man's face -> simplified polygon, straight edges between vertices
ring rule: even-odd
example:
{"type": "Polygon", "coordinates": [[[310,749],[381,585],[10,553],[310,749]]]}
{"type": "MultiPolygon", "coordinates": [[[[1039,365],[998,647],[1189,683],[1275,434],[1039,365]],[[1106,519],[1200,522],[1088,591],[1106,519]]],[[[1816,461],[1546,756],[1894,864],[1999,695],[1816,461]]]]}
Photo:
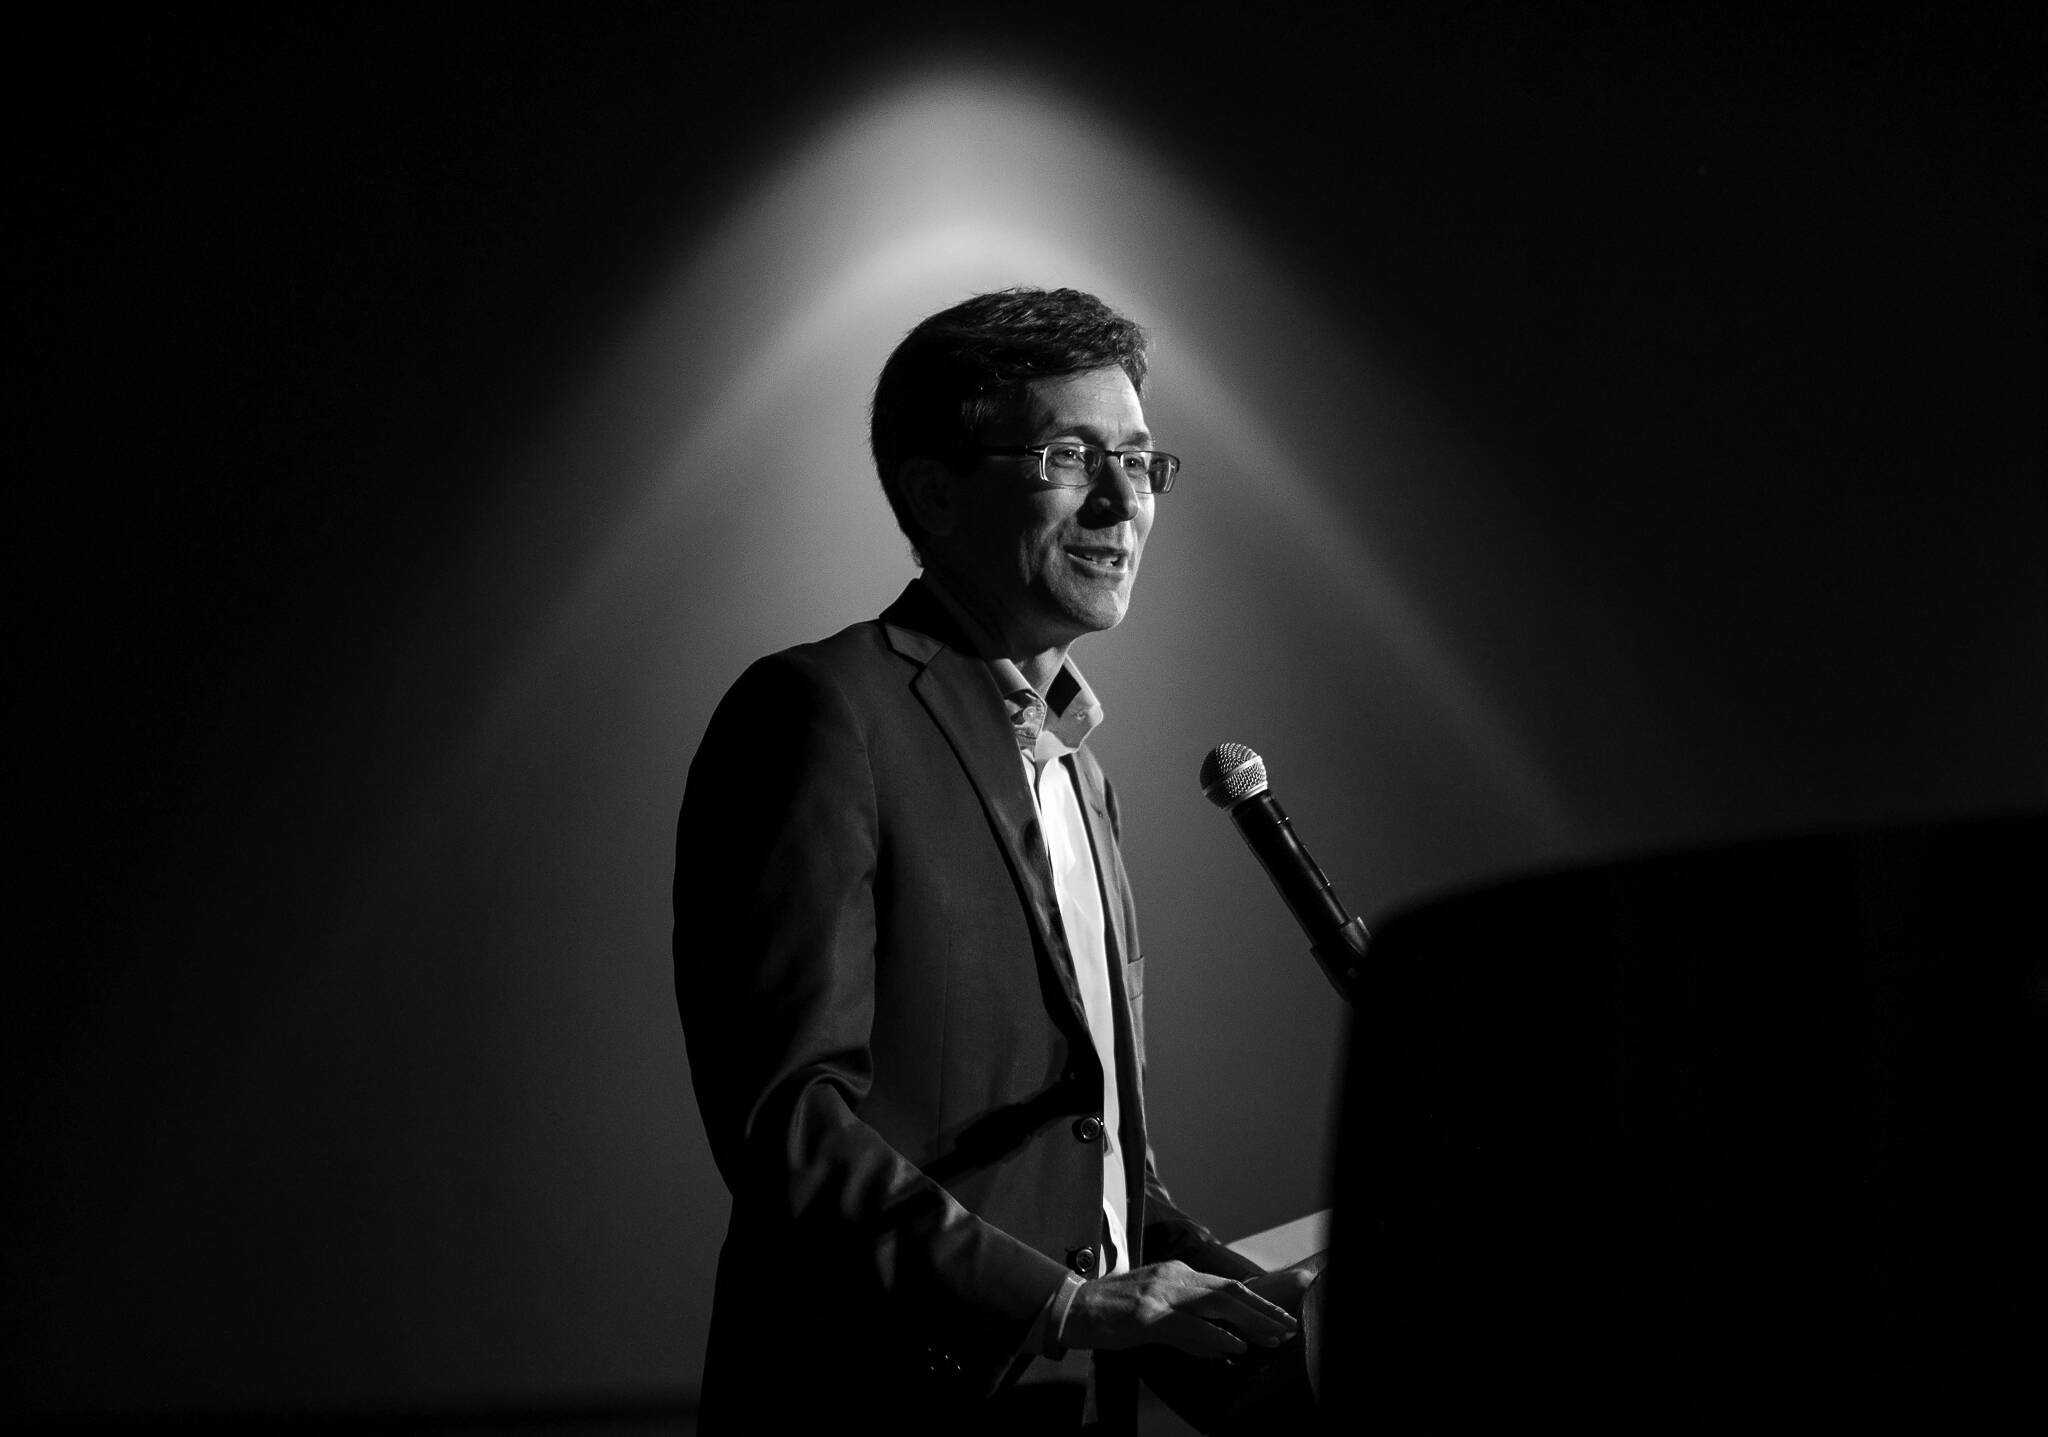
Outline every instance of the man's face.
{"type": "MultiPolygon", "coordinates": [[[[1154,512],[1154,496],[1136,490],[1117,464],[1104,463],[1088,488],[1064,488],[1039,481],[1036,456],[989,458],[960,484],[958,522],[943,551],[949,574],[972,589],[985,618],[1014,656],[1066,647],[1081,634],[1113,628],[1125,614],[1154,512]]],[[[1079,440],[1109,449],[1151,446],[1136,389],[1120,367],[1111,367],[1031,383],[1022,399],[982,436],[988,447],[1039,445],[1058,440],[1079,440]]]]}

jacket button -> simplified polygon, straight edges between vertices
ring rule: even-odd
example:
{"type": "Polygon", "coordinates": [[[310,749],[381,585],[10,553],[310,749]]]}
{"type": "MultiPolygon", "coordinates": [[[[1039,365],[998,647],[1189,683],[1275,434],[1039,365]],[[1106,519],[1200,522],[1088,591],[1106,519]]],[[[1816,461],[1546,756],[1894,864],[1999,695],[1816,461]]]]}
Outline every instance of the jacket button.
{"type": "Polygon", "coordinates": [[[1068,1263],[1076,1273],[1084,1277],[1089,1277],[1095,1272],[1098,1260],[1097,1250],[1092,1246],[1086,1246],[1070,1251],[1068,1263]]]}
{"type": "Polygon", "coordinates": [[[1081,1142],[1092,1143],[1102,1139],[1105,1127],[1099,1119],[1092,1115],[1077,1119],[1073,1125],[1074,1136],[1081,1142]]]}

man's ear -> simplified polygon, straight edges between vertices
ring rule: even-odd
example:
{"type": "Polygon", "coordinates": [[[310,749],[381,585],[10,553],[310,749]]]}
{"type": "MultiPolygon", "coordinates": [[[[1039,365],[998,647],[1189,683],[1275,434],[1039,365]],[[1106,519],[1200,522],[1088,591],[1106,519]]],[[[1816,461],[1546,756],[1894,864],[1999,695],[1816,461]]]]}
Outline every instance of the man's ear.
{"type": "Polygon", "coordinates": [[[899,491],[909,512],[924,533],[936,538],[949,535],[957,523],[959,511],[959,486],[961,478],[936,459],[914,458],[904,461],[898,472],[899,491]]]}

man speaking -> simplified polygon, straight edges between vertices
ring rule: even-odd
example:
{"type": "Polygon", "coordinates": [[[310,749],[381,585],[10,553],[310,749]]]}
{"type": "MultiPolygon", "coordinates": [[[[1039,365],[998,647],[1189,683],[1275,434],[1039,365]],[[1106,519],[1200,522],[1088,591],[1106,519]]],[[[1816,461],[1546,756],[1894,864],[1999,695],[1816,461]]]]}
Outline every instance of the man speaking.
{"type": "Polygon", "coordinates": [[[1068,654],[1076,639],[1122,620],[1179,458],[1156,447],[1140,406],[1147,365],[1143,332],[1090,294],[1019,289],[978,296],[922,321],[892,353],[874,392],[871,441],[883,488],[922,572],[879,618],[756,662],[720,703],[691,768],[679,824],[674,956],[695,1093],[734,1207],[718,1270],[700,1423],[703,1431],[823,1431],[870,1419],[916,1430],[1133,1430],[1139,1374],[1149,1359],[1184,1372],[1240,1373],[1295,1336],[1304,1273],[1263,1273],[1178,1209],[1153,1170],[1143,1111],[1143,952],[1120,850],[1117,800],[1085,742],[1103,710],[1068,654]]]}

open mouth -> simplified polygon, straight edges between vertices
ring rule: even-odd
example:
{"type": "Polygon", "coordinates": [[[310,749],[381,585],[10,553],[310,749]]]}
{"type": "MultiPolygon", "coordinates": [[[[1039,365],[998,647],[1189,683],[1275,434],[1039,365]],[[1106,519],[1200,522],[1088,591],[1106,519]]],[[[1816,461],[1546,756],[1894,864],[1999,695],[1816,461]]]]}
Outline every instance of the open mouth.
{"type": "Polygon", "coordinates": [[[1112,548],[1082,547],[1066,549],[1069,556],[1085,566],[1108,572],[1122,571],[1128,566],[1130,555],[1124,550],[1112,548]]]}

